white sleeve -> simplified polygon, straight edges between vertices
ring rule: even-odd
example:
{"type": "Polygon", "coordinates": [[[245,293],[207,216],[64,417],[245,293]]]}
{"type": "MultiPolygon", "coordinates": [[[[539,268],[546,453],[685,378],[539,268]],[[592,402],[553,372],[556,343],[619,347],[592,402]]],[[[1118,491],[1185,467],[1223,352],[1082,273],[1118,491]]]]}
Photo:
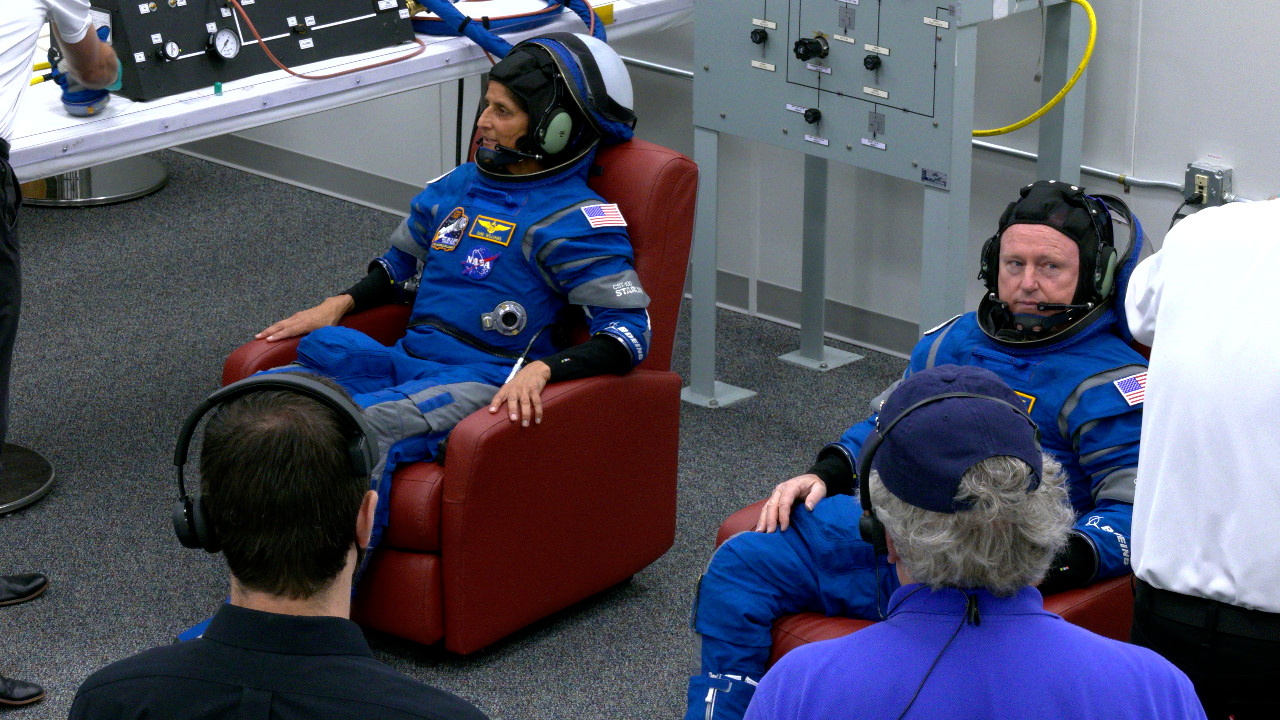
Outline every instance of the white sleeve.
{"type": "Polygon", "coordinates": [[[1152,345],[1155,333],[1155,327],[1162,287],[1161,267],[1166,249],[1162,249],[1139,263],[1130,277],[1124,300],[1126,318],[1130,332],[1138,342],[1148,346],[1152,345]]]}
{"type": "Polygon", "coordinates": [[[75,43],[81,41],[87,34],[92,24],[89,13],[90,7],[89,0],[44,0],[48,10],[48,18],[57,24],[59,37],[65,43],[75,43]]]}

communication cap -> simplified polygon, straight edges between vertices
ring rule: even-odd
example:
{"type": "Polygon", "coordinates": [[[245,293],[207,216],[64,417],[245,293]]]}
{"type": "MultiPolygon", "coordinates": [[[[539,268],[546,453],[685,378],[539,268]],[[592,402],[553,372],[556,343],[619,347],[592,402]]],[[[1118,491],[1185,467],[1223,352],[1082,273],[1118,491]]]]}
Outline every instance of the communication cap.
{"type": "Polygon", "coordinates": [[[871,463],[888,490],[904,502],[931,511],[950,514],[972,508],[972,502],[955,498],[963,476],[974,464],[992,457],[1007,456],[1021,460],[1032,468],[1027,492],[1038,488],[1043,467],[1038,428],[1023,410],[1024,403],[1007,384],[991,371],[971,366],[944,365],[919,371],[906,378],[881,406],[876,427],[884,437],[871,463]]]}

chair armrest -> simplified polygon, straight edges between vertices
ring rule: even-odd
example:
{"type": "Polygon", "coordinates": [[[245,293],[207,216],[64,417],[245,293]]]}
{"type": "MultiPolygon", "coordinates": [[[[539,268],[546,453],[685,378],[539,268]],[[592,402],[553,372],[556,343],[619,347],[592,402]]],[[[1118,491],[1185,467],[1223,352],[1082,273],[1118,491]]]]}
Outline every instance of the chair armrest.
{"type": "Polygon", "coordinates": [[[455,653],[474,651],[535,620],[630,577],[665,552],[674,542],[680,377],[673,372],[637,370],[623,376],[600,376],[550,385],[543,391],[544,421],[526,428],[510,422],[505,413],[491,415],[485,407],[463,420],[450,435],[446,452],[441,538],[445,598],[446,646],[455,653]]]}
{"type": "Polygon", "coordinates": [[[767,500],[761,500],[731,514],[719,527],[715,543],[717,547],[734,535],[741,532],[753,530],[759,517],[762,508],[767,500]]]}
{"type": "MultiPolygon", "coordinates": [[[[227,385],[260,371],[288,364],[296,360],[296,351],[300,338],[296,337],[278,341],[254,340],[241,346],[231,353],[224,363],[222,383],[227,385]]],[[[404,335],[411,309],[409,305],[391,304],[348,315],[342,319],[340,325],[362,331],[384,345],[391,345],[404,335]]]]}

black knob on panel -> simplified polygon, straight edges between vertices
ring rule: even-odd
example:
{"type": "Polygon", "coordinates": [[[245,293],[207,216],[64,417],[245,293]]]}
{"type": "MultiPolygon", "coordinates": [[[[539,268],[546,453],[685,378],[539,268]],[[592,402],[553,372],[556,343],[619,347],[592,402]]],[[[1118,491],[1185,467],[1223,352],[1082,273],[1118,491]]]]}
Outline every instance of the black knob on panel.
{"type": "Polygon", "coordinates": [[[882,59],[880,55],[876,54],[871,54],[864,57],[863,64],[866,69],[872,71],[878,70],[882,64],[882,59]]]}
{"type": "Polygon", "coordinates": [[[750,36],[751,42],[755,44],[762,44],[766,41],[768,34],[766,30],[761,28],[756,28],[750,31],[750,36]]]}
{"type": "Polygon", "coordinates": [[[821,120],[822,114],[821,110],[817,108],[807,108],[802,115],[807,124],[816,124],[821,120]]]}
{"type": "Polygon", "coordinates": [[[803,38],[796,40],[793,47],[793,51],[796,58],[800,60],[805,61],[815,58],[825,58],[828,54],[829,46],[825,38],[819,37],[814,38],[803,38]]]}

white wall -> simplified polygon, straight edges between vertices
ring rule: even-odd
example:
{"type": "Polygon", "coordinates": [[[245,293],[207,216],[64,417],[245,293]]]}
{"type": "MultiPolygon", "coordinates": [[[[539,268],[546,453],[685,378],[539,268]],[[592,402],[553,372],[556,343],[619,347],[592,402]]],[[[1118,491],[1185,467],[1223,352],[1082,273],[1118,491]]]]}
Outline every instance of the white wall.
{"type": "MultiPolygon", "coordinates": [[[[1099,26],[1098,39],[1088,76],[1083,164],[1136,177],[1181,183],[1186,162],[1214,154],[1234,168],[1236,194],[1259,200],[1280,192],[1280,153],[1274,119],[1280,112],[1280,45],[1274,42],[1273,29],[1280,21],[1280,4],[1262,0],[1211,4],[1184,0],[1094,0],[1099,26]]],[[[913,184],[845,166],[832,166],[830,177],[827,290],[829,299],[914,323],[918,316],[921,190],[913,184]]],[[[721,138],[720,270],[797,290],[800,286],[801,156],[747,140],[721,138]]],[[[980,27],[976,122],[981,127],[1000,127],[1019,119],[1040,106],[1041,87],[1033,81],[1041,40],[1040,15],[1032,10],[980,27]]],[[[978,248],[1019,186],[1034,179],[1033,163],[979,150],[975,152],[970,235],[974,264],[960,271],[976,276],[978,248]]],[[[1119,184],[1086,175],[1081,181],[1093,191],[1122,195],[1142,220],[1150,240],[1158,244],[1181,197],[1164,189],[1135,189],[1126,196],[1119,184]]],[[[693,53],[686,40],[678,53],[669,37],[632,40],[627,52],[640,57],[661,56],[690,69],[693,53]]],[[[989,141],[1034,153],[1038,144],[1037,124],[989,141]]],[[[975,305],[982,289],[975,280],[970,285],[970,307],[975,305]]],[[[686,152],[692,132],[681,134],[686,152]]],[[[679,100],[689,103],[689,85],[679,100]]],[[[749,311],[769,312],[754,305],[755,293],[749,311]]]]}
{"type": "MultiPolygon", "coordinates": [[[[1258,200],[1280,192],[1280,157],[1275,118],[1280,115],[1280,45],[1272,39],[1280,18],[1280,3],[1257,0],[1211,3],[1188,0],[1093,0],[1100,26],[1097,46],[1088,75],[1083,164],[1137,177],[1181,183],[1185,163],[1212,154],[1235,169],[1235,192],[1258,200]]],[[[921,192],[917,185],[845,166],[830,168],[827,298],[913,326],[918,321],[921,192]]],[[[765,315],[787,316],[777,308],[758,306],[756,289],[764,284],[799,291],[802,156],[746,140],[723,136],[720,143],[720,271],[749,279],[745,310],[765,315]]],[[[452,163],[453,86],[448,84],[244,133],[255,140],[319,157],[350,168],[418,185],[452,163]]],[[[1032,80],[1041,43],[1039,14],[1032,10],[980,27],[976,122],[983,127],[1003,127],[1038,108],[1042,89],[1032,80]]],[[[691,81],[634,68],[640,136],[692,153],[691,81]]],[[[975,150],[970,234],[974,263],[957,271],[976,276],[978,248],[1019,186],[1035,178],[1032,162],[975,150]]],[[[687,26],[616,43],[621,54],[692,70],[692,32],[687,26]]],[[[1165,189],[1137,189],[1124,197],[1141,219],[1151,239],[1159,243],[1180,196],[1165,189]]],[[[1037,148],[1037,125],[989,140],[1031,152],[1037,148]]],[[[1122,194],[1120,185],[1085,175],[1082,181],[1091,191],[1122,194]]],[[[970,308],[975,304],[981,289],[975,281],[970,284],[970,308]]]]}

